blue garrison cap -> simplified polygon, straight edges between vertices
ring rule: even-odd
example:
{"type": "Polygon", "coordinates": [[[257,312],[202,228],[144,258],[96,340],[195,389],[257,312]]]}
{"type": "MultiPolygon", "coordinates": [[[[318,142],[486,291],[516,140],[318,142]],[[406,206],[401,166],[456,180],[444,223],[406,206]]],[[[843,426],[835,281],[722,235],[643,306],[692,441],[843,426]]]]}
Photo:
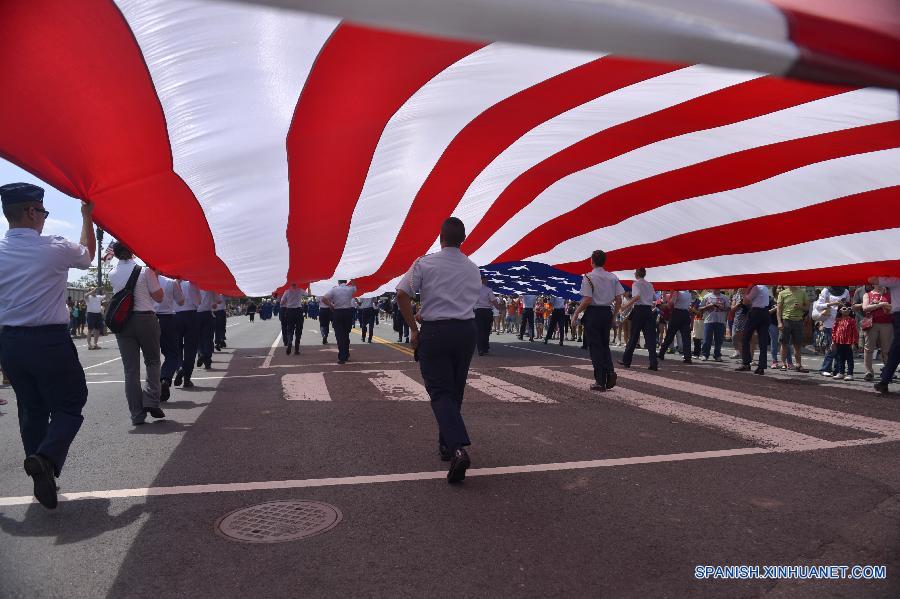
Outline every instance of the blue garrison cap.
{"type": "Polygon", "coordinates": [[[7,206],[34,201],[43,202],[44,189],[38,186],[27,183],[12,183],[6,185],[0,186],[0,200],[3,206],[7,206]]]}

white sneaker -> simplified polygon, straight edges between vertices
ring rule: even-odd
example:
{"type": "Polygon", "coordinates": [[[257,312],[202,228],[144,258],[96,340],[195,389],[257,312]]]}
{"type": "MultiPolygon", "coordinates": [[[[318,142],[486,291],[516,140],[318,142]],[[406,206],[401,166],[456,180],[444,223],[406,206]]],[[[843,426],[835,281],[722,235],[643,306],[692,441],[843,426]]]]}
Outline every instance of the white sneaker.
{"type": "Polygon", "coordinates": [[[822,371],[821,374],[821,375],[826,377],[830,377],[832,376],[831,372],[826,371],[822,371]]]}
{"type": "Polygon", "coordinates": [[[853,376],[848,374],[849,375],[844,376],[843,379],[843,380],[847,381],[851,381],[853,380],[853,376]]]}

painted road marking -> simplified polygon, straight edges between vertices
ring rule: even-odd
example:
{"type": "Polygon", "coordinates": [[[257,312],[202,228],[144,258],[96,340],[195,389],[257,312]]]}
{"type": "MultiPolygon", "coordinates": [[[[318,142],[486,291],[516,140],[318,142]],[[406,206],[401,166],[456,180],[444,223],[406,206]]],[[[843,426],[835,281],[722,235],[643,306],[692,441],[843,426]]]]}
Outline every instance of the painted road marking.
{"type": "Polygon", "coordinates": [[[332,401],[325,381],[324,373],[319,373],[290,374],[282,376],[282,386],[284,394],[286,400],[293,401],[332,401]]]}
{"type": "MultiPolygon", "coordinates": [[[[216,380],[223,379],[246,378],[251,378],[277,376],[274,372],[270,374],[238,375],[205,376],[198,377],[194,376],[190,377],[192,381],[203,380],[216,380]]],[[[89,385],[96,384],[126,383],[124,380],[112,380],[110,381],[85,381],[89,385]]]]}
{"type": "Polygon", "coordinates": [[[103,362],[89,366],[83,368],[83,370],[88,370],[94,368],[117,361],[121,360],[121,356],[113,359],[103,362]]]}
{"type": "MultiPolygon", "coordinates": [[[[789,430],[691,405],[673,401],[618,386],[611,390],[594,395],[597,400],[613,400],[630,406],[685,422],[719,430],[757,445],[778,448],[796,448],[817,446],[826,441],[819,438],[789,430]]],[[[589,392],[589,385],[594,381],[573,374],[542,367],[507,367],[508,370],[554,381],[589,392]]]]}
{"type": "Polygon", "coordinates": [[[275,350],[281,345],[282,335],[280,332],[275,339],[261,367],[262,368],[269,368],[274,355],[275,350]]]}
{"type": "Polygon", "coordinates": [[[543,395],[528,389],[513,384],[501,379],[474,372],[470,372],[469,377],[467,382],[468,386],[503,402],[525,403],[529,402],[544,403],[557,403],[557,402],[543,395]]]}
{"type": "MultiPolygon", "coordinates": [[[[67,501],[166,496],[230,492],[248,492],[264,490],[285,490],[303,488],[311,488],[446,479],[446,470],[437,471],[311,479],[172,486],[91,491],[60,494],[59,501],[67,501]]],[[[898,441],[885,438],[830,442],[824,441],[815,447],[771,448],[756,447],[684,453],[618,458],[571,462],[478,468],[467,470],[467,477],[491,476],[593,469],[746,456],[785,453],[791,453],[871,445],[898,441]]],[[[25,496],[0,497],[0,507],[26,505],[37,502],[31,495],[25,496]]]]}
{"type": "Polygon", "coordinates": [[[401,371],[397,370],[381,370],[377,371],[369,371],[373,376],[368,378],[382,393],[387,400],[398,401],[429,401],[429,397],[424,386],[401,371]]]}
{"type": "MultiPolygon", "coordinates": [[[[712,399],[765,410],[821,422],[836,426],[852,428],[881,435],[900,435],[900,422],[885,420],[792,402],[752,395],[733,390],[708,386],[681,380],[624,369],[619,369],[617,373],[619,378],[651,384],[712,399]]],[[[578,366],[572,368],[592,370],[592,366],[578,366]]]]}

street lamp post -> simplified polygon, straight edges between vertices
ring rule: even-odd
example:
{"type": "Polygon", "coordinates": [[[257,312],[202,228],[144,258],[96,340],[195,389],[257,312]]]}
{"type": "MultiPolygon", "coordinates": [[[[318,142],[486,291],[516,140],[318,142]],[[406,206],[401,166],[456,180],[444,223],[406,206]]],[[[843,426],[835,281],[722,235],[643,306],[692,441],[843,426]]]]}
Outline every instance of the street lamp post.
{"type": "Polygon", "coordinates": [[[97,285],[98,289],[102,289],[103,284],[102,275],[102,246],[104,234],[104,230],[98,226],[96,227],[97,241],[97,285]]]}

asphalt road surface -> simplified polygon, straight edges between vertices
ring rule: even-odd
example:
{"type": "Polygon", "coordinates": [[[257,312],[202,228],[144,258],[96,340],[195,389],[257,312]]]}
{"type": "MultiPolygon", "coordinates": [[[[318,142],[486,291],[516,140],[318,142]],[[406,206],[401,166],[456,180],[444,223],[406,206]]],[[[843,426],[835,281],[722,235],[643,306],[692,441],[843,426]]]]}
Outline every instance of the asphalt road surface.
{"type": "MultiPolygon", "coordinates": [[[[363,344],[354,332],[349,364],[337,366],[333,334],[324,346],[313,322],[306,322],[301,355],[285,355],[276,320],[251,322],[229,318],[228,349],[215,355],[212,371],[196,370],[193,390],[174,390],[165,418],[140,427],[130,426],[115,339],[104,337],[101,351],[86,351],[86,341],[77,341],[90,392],[84,422],[60,482],[63,495],[58,509],[51,512],[32,502],[30,479],[24,474],[13,392],[0,389],[8,404],[0,409],[0,597],[217,597],[859,597],[900,597],[900,396],[879,397],[863,381],[837,382],[813,374],[733,372],[734,364],[663,362],[659,373],[648,372],[646,355],[638,352],[631,370],[619,369],[619,387],[605,394],[591,392],[588,354],[576,346],[521,342],[509,335],[493,336],[491,355],[474,358],[463,411],[472,439],[472,469],[463,485],[448,485],[436,445],[436,427],[412,353],[388,326],[376,327],[376,343],[363,344]],[[248,543],[228,539],[216,529],[219,520],[234,511],[264,502],[321,501],[339,509],[340,521],[322,534],[288,542],[248,543]],[[884,565],[887,578],[878,580],[696,579],[695,568],[708,565],[799,566],[884,565]]],[[[295,521],[278,528],[279,534],[303,526],[295,521]]],[[[256,532],[274,529],[260,520],[256,532]]]]}

